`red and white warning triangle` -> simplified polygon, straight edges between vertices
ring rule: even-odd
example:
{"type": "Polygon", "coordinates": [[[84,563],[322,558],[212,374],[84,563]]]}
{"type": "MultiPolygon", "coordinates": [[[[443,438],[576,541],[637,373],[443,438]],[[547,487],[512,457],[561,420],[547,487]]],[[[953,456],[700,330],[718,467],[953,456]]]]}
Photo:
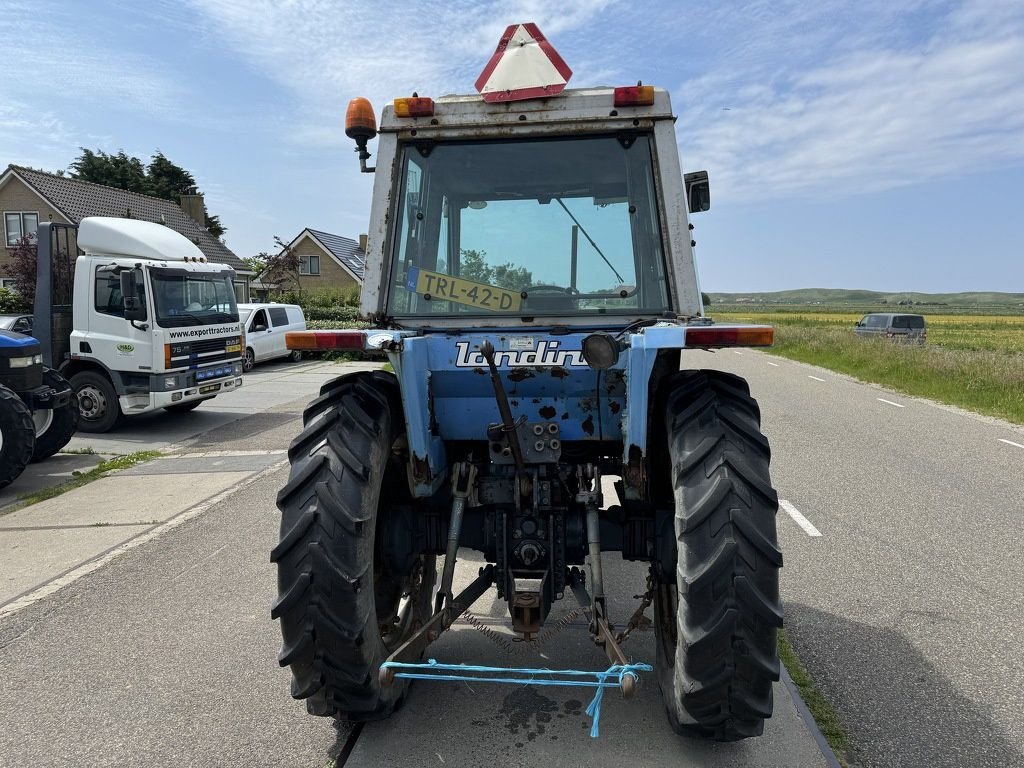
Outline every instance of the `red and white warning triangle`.
{"type": "Polygon", "coordinates": [[[556,95],[564,89],[571,76],[572,72],[534,23],[512,24],[503,33],[495,52],[475,83],[476,88],[486,102],[514,101],[556,95]]]}

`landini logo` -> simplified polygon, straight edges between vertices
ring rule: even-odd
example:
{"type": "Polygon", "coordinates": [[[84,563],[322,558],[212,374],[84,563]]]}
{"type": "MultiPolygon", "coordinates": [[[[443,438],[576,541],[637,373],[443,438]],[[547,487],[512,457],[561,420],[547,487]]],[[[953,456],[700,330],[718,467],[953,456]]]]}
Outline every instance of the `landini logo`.
{"type": "MultiPolygon", "coordinates": [[[[580,349],[572,350],[560,349],[560,341],[541,341],[532,348],[494,352],[496,366],[521,367],[527,366],[564,367],[587,367],[580,349]]],[[[487,367],[487,362],[480,351],[471,351],[471,342],[456,342],[458,353],[455,367],[487,367]]]]}

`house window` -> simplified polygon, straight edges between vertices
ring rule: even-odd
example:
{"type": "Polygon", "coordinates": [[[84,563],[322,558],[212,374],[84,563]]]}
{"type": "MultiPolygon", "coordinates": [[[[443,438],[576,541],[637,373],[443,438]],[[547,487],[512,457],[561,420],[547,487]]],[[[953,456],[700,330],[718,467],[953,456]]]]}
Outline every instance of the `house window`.
{"type": "Polygon", "coordinates": [[[0,288],[4,288],[13,291],[17,292],[16,283],[15,279],[9,278],[0,278],[0,288]]]}
{"type": "Polygon", "coordinates": [[[317,255],[300,255],[299,275],[320,275],[320,257],[317,255]]]}
{"type": "Polygon", "coordinates": [[[245,281],[233,281],[233,287],[237,303],[247,303],[248,300],[245,281]]]}
{"type": "Polygon", "coordinates": [[[38,225],[38,212],[4,212],[6,239],[6,246],[11,247],[16,246],[23,236],[28,235],[35,238],[38,225]]]}

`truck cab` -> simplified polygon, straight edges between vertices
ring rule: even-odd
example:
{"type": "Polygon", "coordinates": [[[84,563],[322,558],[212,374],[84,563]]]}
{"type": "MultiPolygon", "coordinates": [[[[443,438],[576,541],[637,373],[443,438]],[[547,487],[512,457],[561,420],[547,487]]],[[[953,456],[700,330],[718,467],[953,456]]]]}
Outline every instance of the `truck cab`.
{"type": "MultiPolygon", "coordinates": [[[[50,327],[39,332],[51,341],[49,352],[64,375],[70,379],[79,399],[82,432],[106,432],[125,417],[162,408],[173,412],[190,411],[206,400],[241,386],[243,335],[232,284],[233,271],[227,266],[208,262],[197,246],[175,231],[154,223],[103,217],[90,217],[82,220],[77,232],[78,256],[74,268],[70,327],[62,334],[58,306],[40,309],[54,291],[37,291],[36,318],[51,317],[50,327]]],[[[40,249],[41,275],[53,255],[40,249]]],[[[44,233],[45,224],[40,227],[40,244],[51,242],[50,233],[44,233]]]]}

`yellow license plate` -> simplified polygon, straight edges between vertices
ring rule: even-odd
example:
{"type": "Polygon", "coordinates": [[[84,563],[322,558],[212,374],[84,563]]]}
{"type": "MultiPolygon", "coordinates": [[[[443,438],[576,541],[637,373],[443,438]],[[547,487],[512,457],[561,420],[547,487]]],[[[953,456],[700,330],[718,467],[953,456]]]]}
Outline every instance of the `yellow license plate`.
{"type": "Polygon", "coordinates": [[[241,344],[232,344],[225,347],[225,352],[231,353],[232,352],[241,352],[241,344]]]}
{"type": "Polygon", "coordinates": [[[507,290],[496,286],[478,283],[447,275],[412,267],[409,271],[406,288],[431,300],[449,301],[459,304],[492,311],[514,312],[519,310],[522,299],[520,293],[507,290]]]}

